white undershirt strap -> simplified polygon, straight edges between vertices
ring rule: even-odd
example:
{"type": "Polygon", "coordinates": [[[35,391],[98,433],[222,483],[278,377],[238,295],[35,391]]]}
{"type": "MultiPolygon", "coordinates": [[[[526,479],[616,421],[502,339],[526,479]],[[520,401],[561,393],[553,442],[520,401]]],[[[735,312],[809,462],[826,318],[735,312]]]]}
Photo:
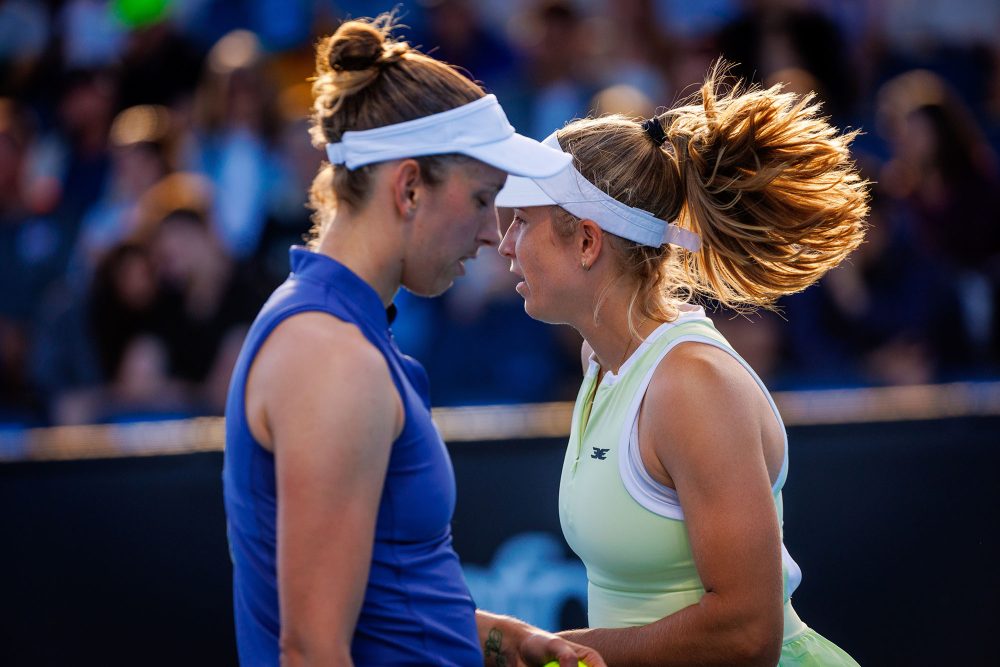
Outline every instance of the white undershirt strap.
{"type": "MultiPolygon", "coordinates": [[[[744,367],[764,394],[782,431],[784,452],[781,469],[772,487],[772,495],[776,497],[783,487],[787,477],[789,460],[787,431],[771,395],[757,373],[730,347],[713,338],[699,334],[685,334],[672,341],[662,350],[642,381],[628,412],[619,444],[619,472],[627,492],[638,504],[656,515],[669,519],[684,521],[684,514],[676,490],[654,480],[642,462],[638,436],[638,418],[642,401],[655,370],[669,352],[678,345],[685,342],[697,342],[711,345],[728,353],[744,367]]],[[[781,556],[785,581],[784,585],[786,597],[790,597],[800,584],[802,577],[801,569],[788,552],[782,540],[781,556]]],[[[673,326],[666,323],[663,327],[673,326]]]]}
{"type": "Polygon", "coordinates": [[[637,503],[655,514],[671,519],[684,520],[684,514],[679,502],[676,490],[654,480],[642,462],[638,438],[638,420],[641,404],[656,369],[668,353],[678,345],[685,342],[696,342],[711,345],[728,353],[742,365],[753,378],[767,399],[783,433],[783,462],[778,476],[772,487],[772,494],[776,495],[781,490],[787,476],[788,464],[788,446],[787,433],[777,407],[763,382],[752,368],[728,346],[710,337],[696,333],[683,335],[672,341],[662,350],[642,381],[629,408],[619,444],[619,452],[626,455],[619,455],[619,466],[622,480],[628,492],[637,503]]]}

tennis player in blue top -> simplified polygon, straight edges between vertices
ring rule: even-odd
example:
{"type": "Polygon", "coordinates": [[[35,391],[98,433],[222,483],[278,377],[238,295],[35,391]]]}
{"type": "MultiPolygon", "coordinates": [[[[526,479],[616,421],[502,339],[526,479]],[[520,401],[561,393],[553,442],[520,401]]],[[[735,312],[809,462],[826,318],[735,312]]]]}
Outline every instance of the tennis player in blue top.
{"type": "Polygon", "coordinates": [[[390,38],[391,16],[370,21],[348,21],[318,46],[312,138],[329,156],[310,189],[315,225],[310,247],[291,249],[291,274],[269,299],[252,326],[232,376],[226,412],[225,501],[234,573],[234,598],[238,652],[243,665],[539,665],[555,659],[565,667],[582,660],[592,667],[605,665],[596,652],[516,620],[476,610],[464,581],[449,529],[455,501],[455,480],[447,451],[430,418],[427,378],[419,364],[399,351],[390,332],[393,296],[402,285],[418,295],[437,295],[449,288],[481,246],[499,244],[493,200],[509,174],[547,177],[566,167],[571,157],[515,133],[495,98],[445,64],[390,38]]]}

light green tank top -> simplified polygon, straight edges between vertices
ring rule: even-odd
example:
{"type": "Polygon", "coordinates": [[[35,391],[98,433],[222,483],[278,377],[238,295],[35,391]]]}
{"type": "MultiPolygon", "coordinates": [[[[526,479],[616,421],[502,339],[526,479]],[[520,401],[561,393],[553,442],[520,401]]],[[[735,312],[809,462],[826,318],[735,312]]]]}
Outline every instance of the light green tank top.
{"type": "MultiPolygon", "coordinates": [[[[567,542],[586,565],[589,583],[588,612],[590,627],[624,627],[648,624],[698,602],[705,592],[694,563],[681,508],[674,490],[656,483],[642,466],[637,445],[637,415],[653,371],[668,351],[681,342],[698,341],[727,351],[749,371],[767,397],[780,423],[780,417],[761,380],[720,334],[701,309],[685,312],[677,321],[661,325],[642,343],[616,375],[608,373],[598,385],[598,364],[593,360],[581,386],[574,410],[569,441],[562,472],[559,499],[560,520],[567,542]]],[[[790,641],[807,629],[796,616],[788,600],[802,576],[797,566],[782,546],[785,593],[785,641],[790,641]]],[[[773,491],[780,524],[782,515],[781,488],[787,473],[787,438],[784,464],[773,491]]]]}

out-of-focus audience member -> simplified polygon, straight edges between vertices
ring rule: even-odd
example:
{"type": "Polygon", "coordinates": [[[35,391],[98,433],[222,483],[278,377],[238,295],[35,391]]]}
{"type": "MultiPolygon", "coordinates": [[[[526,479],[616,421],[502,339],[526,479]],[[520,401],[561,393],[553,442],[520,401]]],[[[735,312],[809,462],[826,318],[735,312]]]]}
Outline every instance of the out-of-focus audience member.
{"type": "Polygon", "coordinates": [[[125,107],[139,105],[159,105],[172,106],[192,96],[196,86],[204,57],[187,37],[179,32],[175,24],[165,16],[140,24],[130,32],[125,42],[119,66],[121,86],[121,105],[125,107]]]}
{"type": "Polygon", "coordinates": [[[312,146],[308,133],[309,123],[308,117],[312,91],[307,83],[297,82],[286,87],[278,97],[282,124],[275,146],[275,175],[268,188],[267,219],[255,258],[262,272],[261,279],[274,289],[286,278],[288,269],[289,246],[303,243],[305,230],[310,228],[310,211],[307,207],[307,193],[321,162],[321,153],[312,146]]]}
{"type": "Polygon", "coordinates": [[[223,196],[215,197],[213,213],[220,237],[229,253],[241,259],[249,258],[256,252],[266,220],[267,193],[275,174],[271,145],[278,130],[275,93],[265,70],[264,52],[257,37],[247,30],[237,30],[229,33],[217,42],[209,53],[195,103],[197,141],[186,145],[196,153],[186,156],[187,167],[207,175],[223,196]]]}
{"type": "Polygon", "coordinates": [[[119,85],[112,71],[107,69],[86,69],[66,71],[60,86],[61,94],[58,104],[58,124],[55,128],[55,135],[46,139],[58,143],[61,158],[55,167],[60,186],[58,216],[65,221],[65,235],[71,239],[75,237],[75,228],[81,216],[100,196],[110,163],[108,152],[108,135],[115,113],[119,85]]]}
{"type": "Polygon", "coordinates": [[[950,325],[956,310],[956,295],[931,257],[921,252],[906,221],[898,215],[887,198],[875,192],[865,243],[845,262],[814,288],[786,299],[788,350],[787,381],[788,386],[846,386],[862,384],[915,384],[933,381],[939,368],[938,352],[947,345],[955,345],[956,327],[950,325]]]}
{"type": "Polygon", "coordinates": [[[562,126],[568,118],[579,117],[588,114],[587,104],[599,86],[594,70],[591,50],[596,41],[576,4],[569,0],[544,0],[536,5],[525,18],[520,38],[527,57],[526,72],[530,92],[528,130],[532,136],[540,139],[562,126]]]}
{"type": "Polygon", "coordinates": [[[103,253],[116,243],[134,232],[140,197],[170,171],[169,158],[170,114],[165,107],[153,105],[141,105],[125,109],[116,116],[110,131],[110,146],[111,166],[102,196],[82,217],[69,276],[74,283],[85,285],[90,274],[103,253]]]}
{"type": "Polygon", "coordinates": [[[134,418],[148,419],[154,416],[182,416],[196,413],[196,408],[185,387],[170,373],[168,350],[163,333],[177,308],[159,283],[151,252],[145,245],[127,240],[111,248],[99,261],[90,287],[87,319],[103,381],[84,390],[68,393],[54,406],[54,419],[60,423],[106,422],[134,418]]]}
{"type": "Polygon", "coordinates": [[[651,0],[619,0],[607,4],[608,15],[600,20],[599,27],[593,31],[601,39],[597,59],[601,82],[606,85],[631,87],[650,99],[667,100],[673,96],[669,79],[675,51],[674,42],[661,30],[656,13],[656,3],[651,0]]]}
{"type": "Polygon", "coordinates": [[[504,90],[521,82],[511,80],[520,75],[518,55],[505,40],[502,26],[492,26],[485,23],[470,0],[424,0],[423,4],[426,10],[425,37],[435,47],[435,56],[462,69],[475,78],[484,82],[500,96],[504,90]]]}
{"type": "Polygon", "coordinates": [[[996,338],[998,270],[1000,266],[1000,165],[973,116],[943,79],[928,71],[914,70],[888,81],[877,94],[882,125],[893,152],[879,177],[884,191],[891,197],[927,257],[935,257],[934,265],[942,269],[956,288],[959,316],[953,323],[958,343],[942,349],[943,361],[957,367],[970,367],[994,360],[996,338]]]}
{"type": "Polygon", "coordinates": [[[125,38],[124,26],[116,20],[112,12],[108,11],[108,3],[97,0],[69,0],[63,4],[56,17],[56,29],[61,39],[63,61],[71,68],[100,68],[114,64],[120,56],[125,38]]]}
{"type": "Polygon", "coordinates": [[[168,176],[147,193],[150,216],[141,225],[138,238],[149,244],[160,285],[170,295],[173,308],[163,322],[162,338],[165,343],[171,376],[198,387],[196,399],[210,411],[222,411],[230,373],[247,327],[266,298],[265,288],[253,266],[238,260],[230,254],[212,223],[212,202],[218,198],[213,188],[199,177],[191,174],[179,173],[168,176]]]}
{"type": "Polygon", "coordinates": [[[33,423],[40,419],[41,398],[30,380],[29,361],[31,350],[31,335],[37,308],[50,281],[58,275],[60,268],[60,243],[57,226],[50,217],[34,210],[29,196],[26,171],[28,155],[34,134],[28,114],[13,100],[0,97],[0,283],[3,287],[0,291],[0,422],[33,423]]]}
{"type": "Polygon", "coordinates": [[[814,85],[813,89],[825,104],[825,109],[837,119],[849,118],[855,95],[853,82],[849,75],[853,58],[835,21],[818,8],[797,0],[743,0],[743,13],[722,28],[718,36],[718,49],[728,60],[737,63],[735,73],[747,80],[754,80],[770,85],[784,81],[786,72],[807,72],[814,85]]]}

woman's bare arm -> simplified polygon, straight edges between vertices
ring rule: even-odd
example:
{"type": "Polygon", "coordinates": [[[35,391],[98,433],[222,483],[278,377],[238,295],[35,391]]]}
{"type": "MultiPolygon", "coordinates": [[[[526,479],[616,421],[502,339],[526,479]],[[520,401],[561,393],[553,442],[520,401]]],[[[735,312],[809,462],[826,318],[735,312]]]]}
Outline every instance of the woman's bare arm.
{"type": "Polygon", "coordinates": [[[275,453],[277,485],[277,557],[282,665],[351,664],[350,645],[368,578],[378,508],[392,443],[402,428],[402,406],[383,357],[355,327],[321,313],[306,313],[287,319],[270,336],[253,367],[247,390],[248,409],[256,407],[251,422],[260,440],[275,453]]]}

